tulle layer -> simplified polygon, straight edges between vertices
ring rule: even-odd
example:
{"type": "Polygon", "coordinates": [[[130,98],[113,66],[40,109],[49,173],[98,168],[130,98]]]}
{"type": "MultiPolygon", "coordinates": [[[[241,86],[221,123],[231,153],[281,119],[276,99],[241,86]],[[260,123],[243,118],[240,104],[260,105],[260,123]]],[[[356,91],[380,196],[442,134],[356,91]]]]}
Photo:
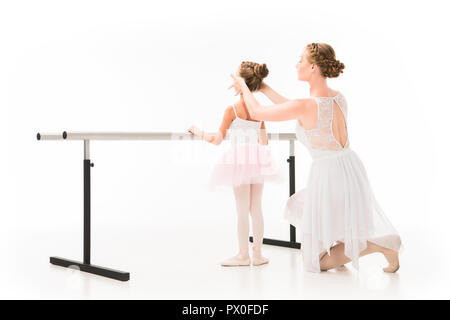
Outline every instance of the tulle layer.
{"type": "Polygon", "coordinates": [[[257,143],[235,143],[230,145],[228,149],[220,156],[213,169],[212,174],[208,183],[208,187],[213,190],[219,186],[237,186],[243,184],[249,184],[269,182],[278,183],[282,183],[284,177],[278,164],[272,156],[270,148],[266,145],[261,145],[257,143]]]}
{"type": "Polygon", "coordinates": [[[329,249],[337,241],[345,242],[345,255],[352,260],[352,265],[359,271],[359,258],[360,252],[367,248],[367,241],[400,252],[403,248],[399,234],[388,219],[378,203],[371,188],[366,171],[359,157],[350,149],[345,149],[341,151],[324,152],[312,154],[313,160],[305,188],[295,193],[287,200],[284,212],[284,218],[291,224],[297,227],[299,235],[305,270],[312,272],[320,272],[319,254],[325,250],[330,254],[329,249]]]}

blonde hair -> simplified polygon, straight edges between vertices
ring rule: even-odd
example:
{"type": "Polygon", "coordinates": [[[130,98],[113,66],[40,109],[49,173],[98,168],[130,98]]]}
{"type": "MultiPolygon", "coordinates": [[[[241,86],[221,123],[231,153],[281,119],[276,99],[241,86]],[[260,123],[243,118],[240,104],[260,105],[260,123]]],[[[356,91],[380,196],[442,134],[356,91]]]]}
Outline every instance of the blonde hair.
{"type": "Polygon", "coordinates": [[[239,72],[239,76],[241,76],[245,81],[250,91],[256,91],[260,89],[263,79],[267,76],[269,72],[266,64],[260,64],[253,62],[247,61],[243,61],[240,66],[239,72]]]}
{"type": "Polygon", "coordinates": [[[308,61],[319,66],[322,76],[330,78],[334,78],[338,77],[345,67],[343,63],[336,59],[336,55],[334,49],[330,45],[323,43],[309,43],[306,47],[308,61]]]}

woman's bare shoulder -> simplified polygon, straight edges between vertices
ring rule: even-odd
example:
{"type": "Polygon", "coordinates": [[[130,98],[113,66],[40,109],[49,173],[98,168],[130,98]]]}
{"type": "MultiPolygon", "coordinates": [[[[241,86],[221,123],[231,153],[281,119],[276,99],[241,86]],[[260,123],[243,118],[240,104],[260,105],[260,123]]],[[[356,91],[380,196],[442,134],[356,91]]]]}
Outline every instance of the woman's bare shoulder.
{"type": "Polygon", "coordinates": [[[339,94],[341,93],[339,92],[341,91],[337,90],[332,89],[332,93],[331,96],[335,96],[339,94]]]}
{"type": "Polygon", "coordinates": [[[302,98],[294,99],[298,104],[302,105],[303,108],[301,109],[305,110],[310,109],[310,108],[315,106],[316,104],[315,99],[311,97],[306,97],[308,98],[302,98]]]}

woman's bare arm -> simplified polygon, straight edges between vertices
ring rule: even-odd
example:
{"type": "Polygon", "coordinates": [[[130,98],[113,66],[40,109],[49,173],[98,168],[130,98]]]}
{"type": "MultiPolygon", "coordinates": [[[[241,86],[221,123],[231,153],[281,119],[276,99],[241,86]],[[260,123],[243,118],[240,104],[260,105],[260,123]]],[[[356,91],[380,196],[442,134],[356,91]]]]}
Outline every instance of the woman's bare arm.
{"type": "Polygon", "coordinates": [[[311,103],[312,99],[298,99],[288,100],[284,102],[270,106],[262,107],[249,89],[242,77],[232,74],[231,75],[235,82],[228,88],[234,87],[238,93],[242,94],[246,106],[249,112],[251,118],[256,120],[273,121],[283,121],[297,119],[303,120],[307,113],[309,103],[311,103]]]}
{"type": "Polygon", "coordinates": [[[250,114],[252,118],[256,120],[269,121],[285,121],[289,120],[298,119],[303,120],[306,114],[307,106],[311,99],[294,99],[282,103],[269,106],[264,106],[258,105],[252,109],[248,108],[250,114]]]}
{"type": "Polygon", "coordinates": [[[285,97],[281,95],[273,89],[270,86],[263,82],[260,90],[263,94],[275,104],[279,104],[290,100],[285,97]]]}

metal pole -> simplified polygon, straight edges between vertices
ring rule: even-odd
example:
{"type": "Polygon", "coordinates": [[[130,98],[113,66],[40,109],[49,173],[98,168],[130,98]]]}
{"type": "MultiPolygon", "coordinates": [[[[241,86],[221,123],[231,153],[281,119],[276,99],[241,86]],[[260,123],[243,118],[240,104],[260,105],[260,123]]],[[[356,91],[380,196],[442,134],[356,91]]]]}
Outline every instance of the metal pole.
{"type": "Polygon", "coordinates": [[[91,215],[90,208],[91,210],[90,177],[90,169],[91,165],[89,157],[89,140],[84,140],[84,159],[83,164],[84,170],[84,203],[83,236],[83,262],[86,264],[90,264],[91,235],[91,215]]]}
{"type": "MultiPolygon", "coordinates": [[[[295,192],[295,155],[294,144],[294,140],[290,140],[290,156],[288,160],[287,160],[289,164],[289,196],[292,196],[295,192]]],[[[291,225],[290,226],[290,241],[294,243],[296,242],[296,230],[295,226],[291,225]]]]}
{"type": "MultiPolygon", "coordinates": [[[[196,140],[202,140],[202,138],[187,132],[68,132],[64,131],[62,134],[44,133],[37,133],[37,140],[90,140],[88,141],[97,140],[181,140],[185,141],[196,140]]],[[[269,140],[276,140],[283,141],[295,139],[295,133],[267,133],[269,140]]],[[[225,136],[225,140],[229,140],[229,136],[225,136]]],[[[213,131],[208,134],[215,134],[213,131]]]]}
{"type": "MultiPolygon", "coordinates": [[[[91,264],[91,185],[91,181],[90,168],[94,166],[94,164],[90,162],[90,143],[89,139],[84,139],[84,149],[83,172],[83,203],[84,207],[83,214],[83,261],[81,262],[59,257],[50,257],[50,264],[68,268],[75,267],[81,271],[106,277],[122,281],[127,281],[131,278],[129,272],[112,269],[91,264]]],[[[37,138],[39,140],[43,138],[48,140],[53,139],[57,140],[66,138],[66,135],[63,134],[61,138],[56,135],[42,135],[38,134],[37,138]]]]}
{"type": "MultiPolygon", "coordinates": [[[[290,155],[287,161],[289,164],[289,193],[291,197],[295,192],[295,154],[294,149],[295,135],[291,136],[285,136],[285,138],[289,140],[290,146],[290,155]]],[[[263,238],[263,244],[300,249],[302,244],[296,242],[296,228],[290,224],[290,240],[288,241],[267,238],[263,238]]],[[[253,243],[253,238],[251,235],[248,240],[253,243]]]]}

